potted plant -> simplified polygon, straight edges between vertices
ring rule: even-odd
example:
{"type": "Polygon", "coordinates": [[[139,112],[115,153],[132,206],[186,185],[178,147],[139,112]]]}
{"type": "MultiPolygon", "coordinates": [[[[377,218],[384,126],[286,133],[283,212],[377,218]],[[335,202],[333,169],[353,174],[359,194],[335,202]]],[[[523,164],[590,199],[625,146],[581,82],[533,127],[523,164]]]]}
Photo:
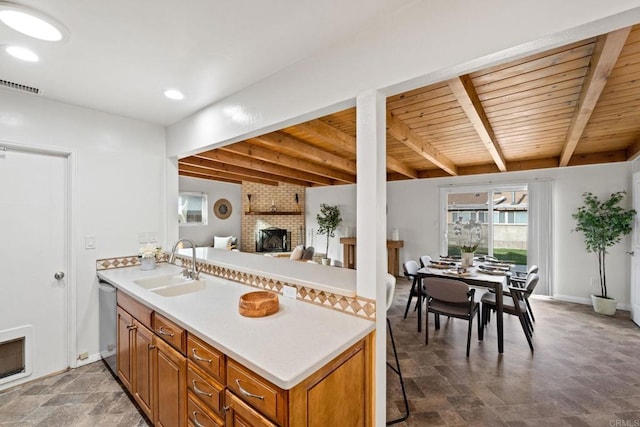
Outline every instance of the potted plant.
{"type": "Polygon", "coordinates": [[[461,256],[461,263],[463,267],[468,267],[473,266],[474,253],[482,239],[482,224],[478,221],[472,219],[467,222],[463,222],[463,218],[459,216],[453,227],[454,234],[458,237],[461,256]]]}
{"type": "Polygon", "coordinates": [[[620,206],[620,202],[626,196],[626,190],[613,193],[607,200],[601,201],[589,191],[582,194],[584,204],[571,216],[576,220],[577,224],[573,231],[580,231],[584,233],[586,249],[589,253],[596,253],[598,257],[599,275],[601,291],[601,295],[591,295],[594,310],[600,314],[613,315],[616,310],[616,300],[607,295],[605,257],[608,248],[618,243],[623,237],[632,231],[632,224],[636,211],[632,209],[627,210],[620,206]]]}
{"type": "Polygon", "coordinates": [[[338,206],[333,206],[325,204],[321,204],[320,211],[317,215],[316,219],[318,224],[318,234],[327,236],[325,256],[322,260],[323,265],[328,265],[330,260],[328,256],[329,242],[331,237],[334,237],[335,231],[342,221],[341,214],[338,206]]]}

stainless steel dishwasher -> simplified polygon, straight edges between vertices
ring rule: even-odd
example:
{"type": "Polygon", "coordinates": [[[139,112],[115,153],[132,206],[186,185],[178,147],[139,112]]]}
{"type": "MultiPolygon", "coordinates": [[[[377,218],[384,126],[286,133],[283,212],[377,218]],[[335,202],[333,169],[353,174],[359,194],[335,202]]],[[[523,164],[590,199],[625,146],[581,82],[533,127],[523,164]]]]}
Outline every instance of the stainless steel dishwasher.
{"type": "Polygon", "coordinates": [[[117,325],[117,318],[116,314],[117,309],[116,288],[107,282],[99,279],[99,330],[100,352],[101,357],[115,377],[116,375],[116,347],[117,325]]]}

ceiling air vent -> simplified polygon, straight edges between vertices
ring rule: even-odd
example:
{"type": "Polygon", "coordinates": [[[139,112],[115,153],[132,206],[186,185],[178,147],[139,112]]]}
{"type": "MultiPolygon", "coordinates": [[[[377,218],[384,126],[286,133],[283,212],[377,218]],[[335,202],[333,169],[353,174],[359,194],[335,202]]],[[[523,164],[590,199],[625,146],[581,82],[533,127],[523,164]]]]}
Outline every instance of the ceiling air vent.
{"type": "Polygon", "coordinates": [[[39,93],[39,89],[37,88],[24,85],[13,82],[0,79],[0,87],[4,87],[34,94],[38,94],[39,93]]]}

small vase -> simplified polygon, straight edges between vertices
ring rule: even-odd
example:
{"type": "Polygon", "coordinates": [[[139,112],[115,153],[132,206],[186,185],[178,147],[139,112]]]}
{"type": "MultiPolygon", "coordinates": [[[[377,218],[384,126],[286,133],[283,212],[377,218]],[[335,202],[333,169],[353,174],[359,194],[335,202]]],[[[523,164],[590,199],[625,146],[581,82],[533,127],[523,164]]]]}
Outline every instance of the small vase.
{"type": "Polygon", "coordinates": [[[473,266],[474,260],[474,253],[472,252],[462,252],[461,255],[461,266],[464,267],[469,267],[473,266]]]}
{"type": "Polygon", "coordinates": [[[152,270],[156,268],[156,258],[154,257],[143,257],[141,258],[140,269],[143,270],[152,270]]]}

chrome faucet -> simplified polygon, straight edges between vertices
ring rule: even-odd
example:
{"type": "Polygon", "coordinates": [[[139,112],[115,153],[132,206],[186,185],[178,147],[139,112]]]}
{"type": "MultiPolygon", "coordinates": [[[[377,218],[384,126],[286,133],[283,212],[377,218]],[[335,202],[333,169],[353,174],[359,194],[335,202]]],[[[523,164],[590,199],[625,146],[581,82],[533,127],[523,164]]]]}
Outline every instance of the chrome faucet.
{"type": "Polygon", "coordinates": [[[174,263],[175,259],[175,253],[179,244],[183,242],[191,245],[192,251],[192,266],[190,271],[186,268],[183,269],[183,275],[194,280],[199,280],[199,273],[196,267],[196,248],[195,243],[191,240],[182,238],[178,240],[173,246],[169,260],[169,263],[174,263]]]}

